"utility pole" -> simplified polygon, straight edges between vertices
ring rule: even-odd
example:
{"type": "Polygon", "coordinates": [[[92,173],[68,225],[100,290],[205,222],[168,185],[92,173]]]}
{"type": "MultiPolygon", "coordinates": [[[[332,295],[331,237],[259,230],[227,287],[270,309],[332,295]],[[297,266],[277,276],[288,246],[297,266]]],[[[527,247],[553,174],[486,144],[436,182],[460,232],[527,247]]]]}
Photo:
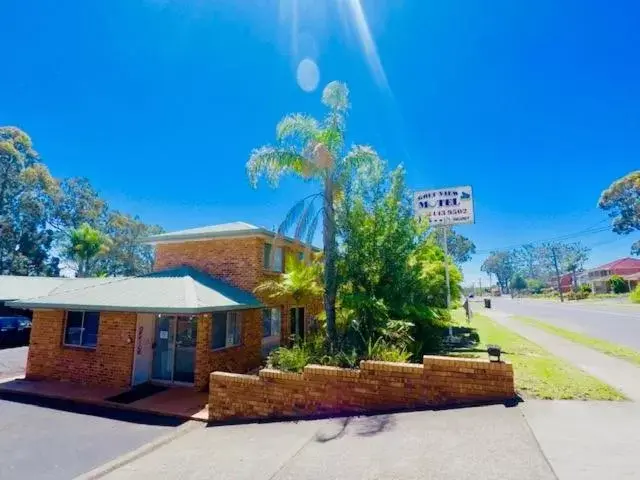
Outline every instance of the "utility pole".
{"type": "Polygon", "coordinates": [[[550,248],[552,253],[553,261],[556,274],[558,288],[561,302],[564,302],[564,299],[562,290],[560,274],[558,264],[556,251],[555,246],[552,245],[550,248]]]}
{"type": "Polygon", "coordinates": [[[444,246],[443,246],[445,258],[445,277],[447,293],[447,307],[449,310],[451,303],[451,299],[450,278],[448,256],[447,233],[446,222],[443,227],[443,232],[444,246]]]}
{"type": "Polygon", "coordinates": [[[480,296],[484,295],[483,294],[482,285],[482,280],[480,276],[478,280],[479,282],[480,296]]]}

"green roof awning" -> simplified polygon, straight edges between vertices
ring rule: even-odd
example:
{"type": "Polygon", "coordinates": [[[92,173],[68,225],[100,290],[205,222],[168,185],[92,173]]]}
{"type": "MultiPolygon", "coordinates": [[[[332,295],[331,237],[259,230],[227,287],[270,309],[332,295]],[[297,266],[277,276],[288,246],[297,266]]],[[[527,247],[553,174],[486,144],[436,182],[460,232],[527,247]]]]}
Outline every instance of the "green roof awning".
{"type": "Polygon", "coordinates": [[[71,309],[101,311],[117,311],[159,313],[178,313],[191,314],[224,310],[235,310],[259,308],[263,305],[253,294],[190,267],[181,267],[138,277],[107,278],[101,283],[61,292],[53,292],[44,296],[7,302],[8,306],[17,308],[40,309],[71,309]]]}

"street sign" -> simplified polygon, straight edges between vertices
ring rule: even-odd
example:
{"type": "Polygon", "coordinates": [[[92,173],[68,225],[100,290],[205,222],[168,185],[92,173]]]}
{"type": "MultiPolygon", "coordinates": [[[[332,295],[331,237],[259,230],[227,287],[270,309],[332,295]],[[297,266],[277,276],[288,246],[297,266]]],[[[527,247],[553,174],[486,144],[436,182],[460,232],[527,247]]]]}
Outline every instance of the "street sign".
{"type": "Polygon", "coordinates": [[[419,191],[414,193],[414,209],[416,217],[425,218],[429,220],[430,225],[443,225],[472,224],[475,222],[474,215],[474,208],[472,186],[458,186],[433,190],[419,191]]]}

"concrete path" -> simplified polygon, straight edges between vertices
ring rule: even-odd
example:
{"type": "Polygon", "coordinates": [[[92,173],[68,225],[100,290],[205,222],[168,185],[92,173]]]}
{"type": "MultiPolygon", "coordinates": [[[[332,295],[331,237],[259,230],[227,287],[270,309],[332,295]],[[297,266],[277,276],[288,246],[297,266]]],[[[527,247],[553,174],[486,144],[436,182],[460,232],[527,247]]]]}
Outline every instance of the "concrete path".
{"type": "Polygon", "coordinates": [[[620,390],[630,399],[640,402],[640,368],[628,362],[609,356],[521,322],[513,318],[510,314],[491,309],[486,309],[479,312],[490,317],[497,322],[525,337],[544,348],[556,356],[565,360],[620,390]]]}
{"type": "Polygon", "coordinates": [[[598,402],[529,400],[521,404],[521,408],[545,455],[560,480],[638,479],[640,470],[640,405],[632,402],[598,402]]]}
{"type": "Polygon", "coordinates": [[[523,402],[520,407],[542,450],[560,480],[584,479],[588,480],[605,478],[618,479],[637,478],[640,471],[640,417],[640,398],[640,368],[628,362],[614,358],[518,321],[509,314],[491,309],[480,312],[546,349],[558,357],[562,358],[624,392],[633,402],[530,401],[523,402]]]}
{"type": "Polygon", "coordinates": [[[320,480],[391,479],[501,480],[515,478],[519,480],[551,480],[556,479],[518,407],[508,408],[500,405],[451,410],[416,412],[340,419],[227,426],[194,430],[169,444],[116,470],[104,477],[111,480],[148,478],[169,479],[265,480],[270,479],[320,480]]]}

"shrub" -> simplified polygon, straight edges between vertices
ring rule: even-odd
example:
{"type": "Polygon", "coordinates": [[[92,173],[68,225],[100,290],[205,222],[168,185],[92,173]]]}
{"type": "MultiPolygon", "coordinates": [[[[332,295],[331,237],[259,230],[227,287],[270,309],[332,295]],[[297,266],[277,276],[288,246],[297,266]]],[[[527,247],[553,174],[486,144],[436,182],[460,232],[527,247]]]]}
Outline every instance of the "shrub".
{"type": "Polygon", "coordinates": [[[575,292],[574,291],[570,291],[566,296],[567,300],[582,300],[588,298],[590,294],[588,291],[579,290],[575,292]]]}
{"type": "Polygon", "coordinates": [[[636,303],[640,303],[640,283],[633,291],[632,293],[631,291],[630,298],[631,302],[636,303]]]}
{"type": "Polygon", "coordinates": [[[590,294],[592,293],[592,288],[590,284],[581,284],[579,288],[580,291],[585,293],[590,294]]]}
{"type": "Polygon", "coordinates": [[[288,348],[289,347],[280,347],[272,351],[268,358],[267,364],[270,368],[274,368],[285,371],[294,372],[301,372],[305,366],[313,361],[313,353],[311,348],[307,344],[301,343],[288,348]]]}
{"type": "Polygon", "coordinates": [[[613,275],[609,280],[609,284],[612,291],[616,294],[620,294],[628,292],[628,285],[626,281],[622,277],[618,275],[613,275]]]}

